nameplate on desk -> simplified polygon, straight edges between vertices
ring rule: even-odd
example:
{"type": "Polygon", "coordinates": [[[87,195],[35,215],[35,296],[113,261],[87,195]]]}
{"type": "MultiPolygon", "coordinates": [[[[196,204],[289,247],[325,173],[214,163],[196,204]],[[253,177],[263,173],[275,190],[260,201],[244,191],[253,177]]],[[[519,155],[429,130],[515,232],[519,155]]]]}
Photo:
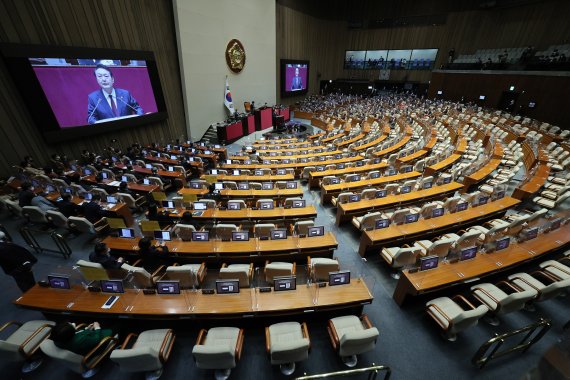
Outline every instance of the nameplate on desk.
{"type": "Polygon", "coordinates": [[[326,282],[320,282],[318,283],[317,283],[319,288],[326,287],[327,283],[326,285],[326,282]]]}
{"type": "Polygon", "coordinates": [[[271,287],[260,287],[259,289],[260,293],[269,292],[271,292],[271,287]]]}
{"type": "Polygon", "coordinates": [[[216,293],[215,292],[213,288],[209,289],[203,289],[201,290],[202,294],[208,294],[206,295],[212,294],[216,293]]]}

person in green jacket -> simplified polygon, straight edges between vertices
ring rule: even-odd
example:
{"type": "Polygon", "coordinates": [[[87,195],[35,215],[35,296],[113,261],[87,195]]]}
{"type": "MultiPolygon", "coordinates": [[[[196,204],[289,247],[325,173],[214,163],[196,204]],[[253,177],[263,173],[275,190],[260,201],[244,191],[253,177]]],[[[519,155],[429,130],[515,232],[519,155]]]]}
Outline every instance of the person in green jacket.
{"type": "Polygon", "coordinates": [[[94,349],[105,337],[112,336],[115,334],[112,329],[102,329],[98,322],[94,322],[86,327],[76,328],[75,324],[68,322],[59,322],[52,329],[50,339],[52,339],[57,347],[76,353],[76,354],[84,356],[94,349]]]}

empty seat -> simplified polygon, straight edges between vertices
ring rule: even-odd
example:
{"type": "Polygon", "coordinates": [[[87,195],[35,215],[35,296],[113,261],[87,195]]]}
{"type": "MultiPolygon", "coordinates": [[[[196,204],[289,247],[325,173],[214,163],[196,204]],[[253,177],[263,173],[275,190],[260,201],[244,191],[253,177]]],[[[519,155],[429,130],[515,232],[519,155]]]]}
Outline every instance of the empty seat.
{"type": "Polygon", "coordinates": [[[253,263],[247,264],[233,264],[227,265],[225,262],[220,269],[219,274],[219,279],[235,279],[239,280],[239,284],[240,288],[245,288],[250,286],[250,283],[253,277],[253,263]]]}
{"type": "Polygon", "coordinates": [[[269,238],[272,230],[276,229],[276,225],[269,223],[264,223],[260,224],[255,224],[254,227],[254,236],[257,238],[269,238]]]}
{"type": "Polygon", "coordinates": [[[224,240],[231,240],[232,236],[232,232],[236,232],[239,230],[237,225],[233,224],[225,224],[221,223],[214,226],[211,231],[216,237],[216,238],[224,240]]]}
{"type": "Polygon", "coordinates": [[[266,349],[270,357],[272,365],[280,365],[281,372],[285,375],[291,375],[295,370],[295,363],[307,359],[309,354],[310,342],[308,331],[306,323],[290,322],[283,322],[274,324],[266,328],[266,349]]]}
{"type": "Polygon", "coordinates": [[[39,367],[43,361],[42,357],[36,354],[42,342],[49,337],[52,328],[55,324],[54,322],[45,320],[34,320],[23,323],[14,321],[6,323],[0,327],[0,332],[8,331],[12,325],[18,328],[0,342],[0,352],[2,352],[2,357],[4,361],[22,363],[21,372],[28,373],[39,367]]]}
{"type": "Polygon", "coordinates": [[[406,244],[401,247],[386,247],[382,248],[380,254],[383,259],[396,271],[391,274],[392,278],[399,279],[400,277],[399,270],[405,267],[409,267],[415,265],[420,254],[422,250],[417,246],[410,246],[406,244]]]}
{"type": "Polygon", "coordinates": [[[382,218],[382,214],[379,212],[372,212],[365,215],[358,217],[354,217],[352,220],[352,224],[358,229],[362,231],[374,229],[376,220],[382,218]]]}
{"type": "Polygon", "coordinates": [[[172,229],[172,233],[179,238],[184,241],[191,241],[192,239],[192,233],[196,231],[196,229],[193,225],[178,223],[172,229]]]}
{"type": "Polygon", "coordinates": [[[456,334],[468,328],[477,324],[479,319],[485,315],[489,309],[484,305],[480,305],[476,307],[463,296],[458,295],[452,298],[446,297],[441,297],[427,302],[426,306],[428,315],[434,319],[441,328],[445,338],[451,341],[456,341],[456,334]],[[459,303],[460,300],[464,306],[459,303]]]}
{"type": "Polygon", "coordinates": [[[180,287],[184,289],[188,289],[200,286],[204,279],[206,275],[206,266],[204,262],[200,264],[190,264],[171,266],[167,266],[164,276],[160,279],[165,280],[172,280],[179,281],[180,287]]]}
{"type": "Polygon", "coordinates": [[[216,370],[216,379],[227,379],[230,375],[232,370],[236,365],[241,356],[244,339],[244,330],[231,327],[216,327],[209,330],[202,329],[198,336],[196,344],[193,348],[192,354],[197,367],[203,369],[211,369],[216,370]]]}
{"type": "Polygon", "coordinates": [[[377,328],[373,327],[365,314],[360,317],[352,315],[333,318],[328,321],[327,329],[333,348],[337,351],[345,365],[349,367],[354,367],[357,363],[357,355],[373,350],[375,347],[376,341],[379,334],[377,328]]]}
{"type": "Polygon", "coordinates": [[[496,285],[489,283],[483,283],[471,287],[473,294],[479,301],[489,309],[493,317],[489,322],[494,325],[498,325],[499,321],[495,317],[519,310],[523,308],[527,302],[534,298],[537,294],[535,290],[521,290],[504,281],[499,283],[499,285],[503,285],[508,288],[511,293],[509,294],[504,291],[496,285]]]}
{"type": "Polygon", "coordinates": [[[307,260],[309,275],[314,281],[328,280],[330,271],[331,272],[339,271],[340,267],[337,259],[321,258],[312,258],[308,255],[307,260]]]}
{"type": "Polygon", "coordinates": [[[273,284],[275,277],[286,276],[290,276],[295,274],[296,270],[296,263],[280,262],[272,262],[266,261],[264,271],[265,275],[265,279],[269,284],[273,284]]]}

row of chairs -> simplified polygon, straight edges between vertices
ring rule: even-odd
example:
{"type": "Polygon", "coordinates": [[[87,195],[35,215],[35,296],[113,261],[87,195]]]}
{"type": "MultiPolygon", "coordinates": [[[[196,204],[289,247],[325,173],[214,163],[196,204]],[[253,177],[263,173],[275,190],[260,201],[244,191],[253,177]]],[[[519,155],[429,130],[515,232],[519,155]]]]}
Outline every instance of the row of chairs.
{"type": "Polygon", "coordinates": [[[534,310],[533,302],[541,302],[563,294],[570,288],[570,266],[564,262],[570,263],[570,252],[565,252],[566,257],[559,260],[550,260],[540,263],[540,270],[530,273],[523,272],[510,275],[507,280],[501,281],[497,284],[487,283],[478,284],[471,287],[472,295],[480,304],[476,306],[461,294],[453,297],[440,297],[427,302],[426,307],[427,314],[439,325],[445,338],[451,341],[456,340],[457,334],[462,331],[477,324],[478,320],[487,315],[490,323],[496,325],[500,322],[496,317],[519,310],[524,307],[528,310],[534,310]]]}

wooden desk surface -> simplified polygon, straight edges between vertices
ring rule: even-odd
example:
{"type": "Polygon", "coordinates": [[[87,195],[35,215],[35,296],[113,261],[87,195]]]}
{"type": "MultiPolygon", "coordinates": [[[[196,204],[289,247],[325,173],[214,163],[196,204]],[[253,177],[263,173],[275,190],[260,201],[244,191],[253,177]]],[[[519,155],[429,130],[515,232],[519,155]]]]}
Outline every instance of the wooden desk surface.
{"type": "Polygon", "coordinates": [[[207,194],[209,193],[209,189],[207,188],[196,189],[192,188],[186,188],[186,187],[179,190],[178,189],[178,194],[183,195],[187,194],[186,195],[190,194],[199,196],[198,195],[202,196],[207,194]]]}
{"type": "Polygon", "coordinates": [[[385,162],[381,162],[376,164],[371,164],[360,166],[346,167],[343,169],[335,169],[320,171],[309,172],[310,180],[316,180],[321,179],[326,176],[334,176],[364,172],[367,172],[377,170],[381,170],[387,168],[388,164],[385,162]]]}
{"type": "Polygon", "coordinates": [[[513,191],[513,197],[518,199],[523,200],[531,196],[540,190],[547,180],[550,173],[550,169],[546,163],[539,163],[537,168],[530,180],[524,183],[513,191]]]}
{"type": "Polygon", "coordinates": [[[497,141],[493,153],[489,161],[477,171],[465,177],[464,182],[465,187],[464,190],[466,191],[472,185],[478,183],[484,179],[497,169],[501,162],[504,152],[503,145],[497,141]]]}
{"type": "Polygon", "coordinates": [[[397,182],[415,178],[421,176],[421,173],[414,171],[404,173],[399,173],[394,175],[388,176],[381,176],[377,178],[373,179],[364,179],[359,181],[349,182],[342,182],[338,184],[321,185],[321,192],[324,192],[326,194],[331,194],[338,193],[342,191],[349,191],[354,189],[358,189],[364,187],[370,187],[383,184],[397,182]]]}
{"type": "MultiPolygon", "coordinates": [[[[173,172],[162,170],[158,170],[157,175],[161,177],[167,177],[173,179],[179,178],[180,179],[185,180],[185,176],[184,173],[175,171],[173,172]]],[[[132,167],[135,172],[143,174],[152,176],[153,174],[151,169],[144,168],[139,166],[132,167]]]]}
{"type": "Polygon", "coordinates": [[[265,160],[269,159],[270,160],[279,160],[294,159],[298,160],[304,158],[308,158],[324,156],[333,156],[337,154],[341,154],[344,152],[341,150],[336,150],[332,151],[325,151],[316,153],[314,152],[309,152],[305,154],[285,155],[268,155],[270,154],[263,155],[259,155],[260,159],[265,160]]]}
{"type": "MultiPolygon", "coordinates": [[[[223,197],[234,198],[241,198],[245,199],[250,198],[273,198],[296,197],[303,197],[303,190],[300,186],[296,189],[278,189],[274,188],[273,190],[237,190],[225,189],[220,191],[220,195],[223,197]]],[[[183,189],[178,193],[183,194],[185,189],[183,189]]]]}
{"type": "MultiPolygon", "coordinates": [[[[198,216],[193,216],[193,219],[199,221],[208,221],[212,219],[223,220],[272,220],[306,218],[316,218],[317,214],[316,208],[312,205],[301,208],[291,208],[287,209],[282,207],[276,207],[271,210],[255,210],[248,208],[237,210],[221,210],[218,208],[211,208],[203,211],[202,215],[198,216]]],[[[171,213],[168,215],[172,218],[180,218],[186,210],[185,208],[178,208],[175,213],[171,213]]],[[[165,210],[165,209],[162,208],[158,210],[165,210]]]]}
{"type": "Polygon", "coordinates": [[[488,253],[478,253],[474,259],[451,264],[443,263],[435,269],[411,273],[404,271],[397,285],[394,295],[395,300],[401,305],[406,295],[411,294],[415,295],[447,287],[454,284],[476,280],[480,277],[486,276],[533,259],[566,245],[570,240],[570,225],[568,224],[555,231],[541,235],[537,238],[520,244],[512,241],[507,249],[498,252],[488,253]]]}
{"type": "Polygon", "coordinates": [[[287,314],[302,314],[308,311],[324,311],[338,309],[361,309],[363,304],[372,303],[373,297],[363,280],[353,279],[350,284],[318,289],[318,297],[314,303],[315,284],[310,288],[303,284],[297,284],[297,289],[293,291],[259,293],[255,288],[242,288],[240,293],[223,295],[219,294],[206,295],[190,290],[182,290],[180,295],[145,295],[142,291],[128,290],[119,296],[119,300],[109,309],[100,308],[111,294],[93,293],[76,286],[69,290],[60,290],[36,286],[14,301],[17,306],[49,313],[72,315],[119,315],[125,318],[148,318],[155,319],[218,318],[222,319],[258,316],[277,316],[287,314]]]}
{"type": "MultiPolygon", "coordinates": [[[[148,155],[144,157],[144,161],[149,161],[153,162],[160,163],[172,166],[180,166],[181,164],[179,160],[174,160],[167,158],[169,159],[162,157],[157,157],[148,155]]],[[[193,167],[202,167],[204,163],[196,161],[192,161],[188,163],[193,167]]],[[[159,171],[159,173],[165,171],[159,171]]],[[[166,173],[170,173],[172,172],[168,172],[166,173]]],[[[151,169],[146,169],[149,170],[151,169]]]]}
{"type": "Polygon", "coordinates": [[[381,247],[386,245],[398,243],[416,237],[420,238],[424,235],[429,234],[438,234],[450,229],[459,230],[464,226],[472,224],[478,221],[483,221],[503,213],[508,209],[517,205],[520,201],[510,197],[504,197],[502,199],[490,202],[484,205],[451,214],[448,213],[436,218],[425,219],[421,219],[416,222],[402,225],[391,225],[386,228],[362,232],[359,250],[360,255],[364,256],[367,250],[381,247]]]}
{"type": "MultiPolygon", "coordinates": [[[[224,181],[247,182],[265,182],[288,181],[292,181],[296,178],[293,174],[277,175],[231,175],[217,174],[216,177],[217,181],[224,181]]],[[[200,178],[205,180],[205,174],[200,178]]]]}
{"type": "Polygon", "coordinates": [[[372,153],[376,157],[381,157],[389,154],[398,150],[403,147],[408,143],[411,138],[412,130],[410,127],[406,127],[406,133],[405,135],[399,142],[392,146],[382,150],[372,153]]]}
{"type": "MultiPolygon", "coordinates": [[[[205,242],[197,242],[177,240],[166,242],[171,254],[176,256],[180,259],[187,259],[184,261],[198,262],[209,258],[216,262],[233,261],[237,259],[245,259],[249,262],[270,260],[274,257],[286,256],[288,260],[295,260],[293,253],[299,254],[299,259],[306,259],[306,255],[314,251],[329,252],[323,256],[332,257],[332,251],[338,247],[338,243],[334,235],[330,231],[321,236],[300,238],[296,236],[290,236],[286,239],[278,240],[260,240],[253,238],[248,241],[228,241],[212,240],[205,242]]],[[[111,250],[127,252],[136,255],[138,251],[138,242],[141,238],[128,239],[116,237],[108,237],[103,240],[111,250]]]]}
{"type": "MultiPolygon", "coordinates": [[[[114,180],[110,179],[105,179],[98,183],[94,175],[82,177],[82,181],[95,185],[99,184],[116,188],[118,190],[120,182],[120,176],[116,176],[119,178],[114,180]],[[115,184],[118,182],[119,184],[115,184]],[[116,183],[112,185],[112,183],[116,183]]],[[[136,192],[145,193],[149,193],[155,191],[159,188],[158,185],[147,185],[131,182],[127,182],[127,186],[129,190],[136,192]]]]}
{"type": "Polygon", "coordinates": [[[352,162],[357,161],[362,159],[362,156],[358,155],[352,157],[346,157],[339,159],[328,160],[320,161],[292,162],[288,164],[279,163],[277,164],[248,164],[250,165],[242,164],[225,164],[221,167],[224,169],[256,169],[267,168],[271,169],[286,168],[301,169],[307,166],[312,166],[334,164],[352,162]]]}

